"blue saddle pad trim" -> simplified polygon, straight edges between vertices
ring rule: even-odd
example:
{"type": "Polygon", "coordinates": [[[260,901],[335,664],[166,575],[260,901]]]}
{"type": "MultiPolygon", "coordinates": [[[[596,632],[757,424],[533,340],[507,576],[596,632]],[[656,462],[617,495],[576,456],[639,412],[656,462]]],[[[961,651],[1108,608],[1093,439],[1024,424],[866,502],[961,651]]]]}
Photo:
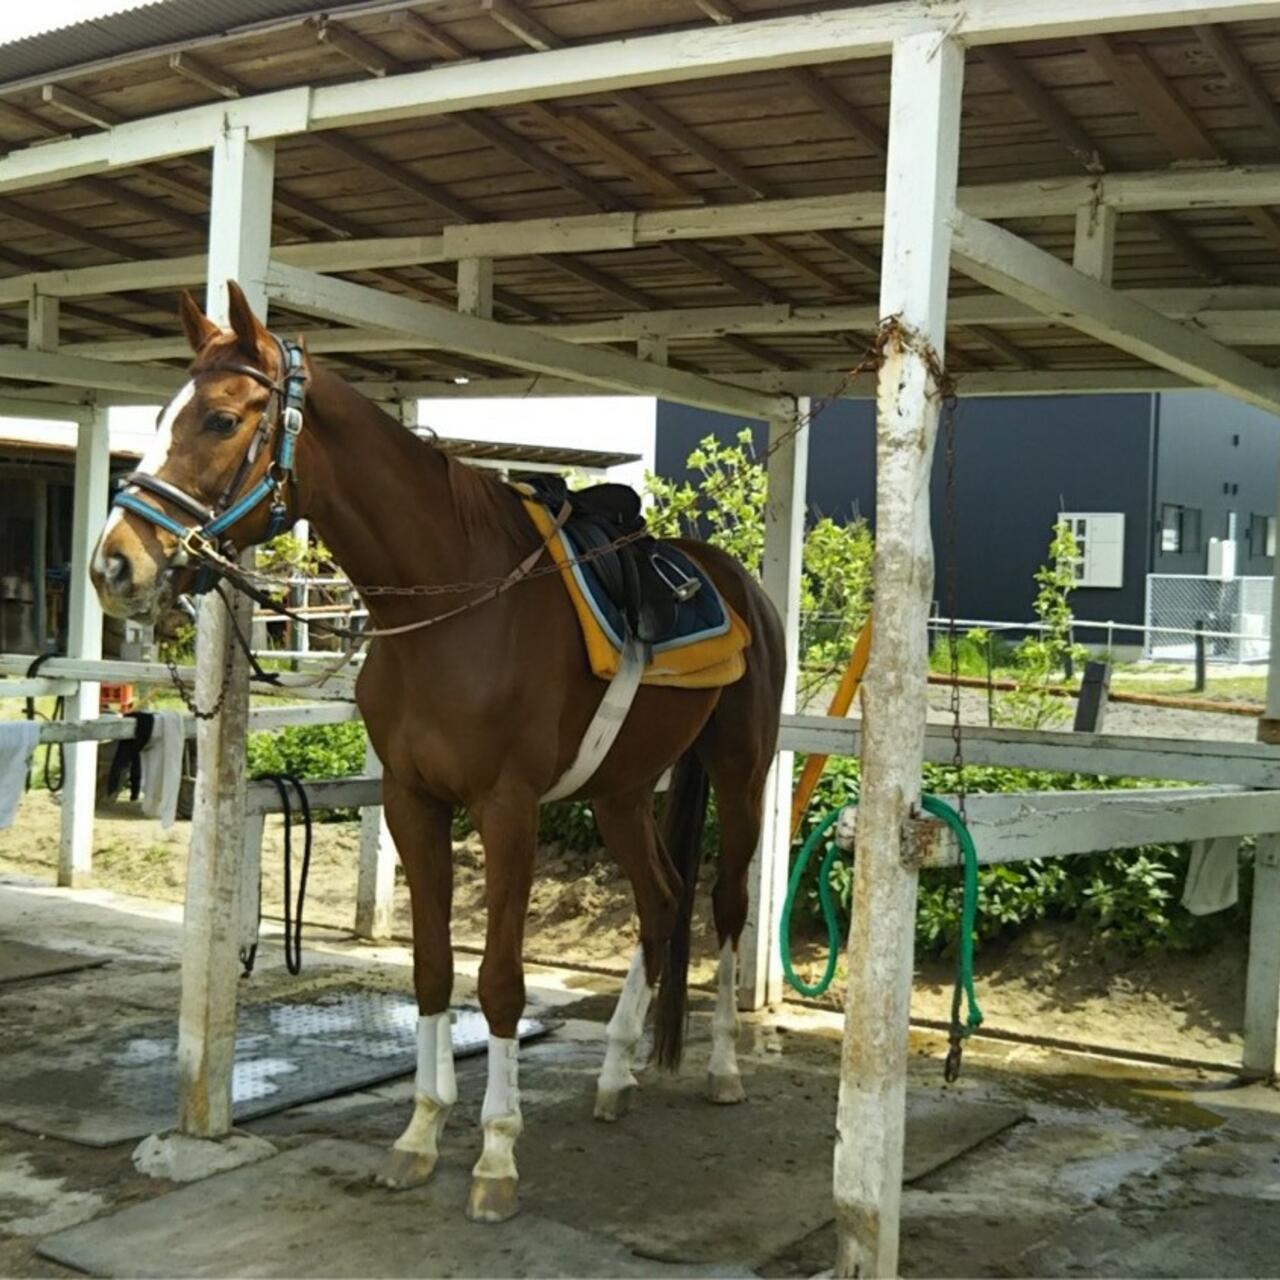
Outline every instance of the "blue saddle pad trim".
{"type": "MultiPolygon", "coordinates": [[[[699,565],[670,542],[658,541],[655,552],[668,560],[683,574],[696,578],[703,585],[690,599],[677,604],[677,625],[673,637],[652,647],[655,654],[682,648],[727,633],[732,625],[728,611],[715,585],[699,565]]],[[[567,531],[561,531],[560,537],[569,555],[573,575],[607,638],[616,649],[622,650],[627,632],[625,617],[608,596],[590,560],[580,562],[576,558],[583,553],[567,531]]]]}

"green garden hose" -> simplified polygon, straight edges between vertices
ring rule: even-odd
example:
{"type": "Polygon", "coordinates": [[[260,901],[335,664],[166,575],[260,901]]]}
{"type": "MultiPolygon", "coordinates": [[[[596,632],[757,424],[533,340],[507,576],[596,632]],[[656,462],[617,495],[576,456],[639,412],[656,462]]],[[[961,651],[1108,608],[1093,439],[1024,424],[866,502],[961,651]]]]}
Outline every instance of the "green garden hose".
{"type": "MultiPolygon", "coordinates": [[[[976,927],[979,885],[977,852],[970,832],[956,809],[936,796],[926,793],[921,801],[924,811],[944,822],[955,834],[963,857],[963,889],[956,980],[952,1002],[951,1049],[947,1061],[947,1078],[954,1079],[959,1070],[961,1043],[981,1025],[983,1020],[974,985],[974,933],[976,927]],[[962,1006],[967,1010],[962,1020],[962,1006]]],[[[782,963],[787,982],[802,995],[813,997],[826,993],[835,975],[840,944],[838,914],[830,883],[830,871],[840,850],[831,840],[819,868],[818,890],[820,909],[827,932],[828,952],[826,967],[818,982],[808,985],[795,974],[791,961],[791,922],[793,908],[810,859],[821,840],[839,819],[839,809],[826,815],[806,837],[790,875],[780,921],[782,963]]]]}

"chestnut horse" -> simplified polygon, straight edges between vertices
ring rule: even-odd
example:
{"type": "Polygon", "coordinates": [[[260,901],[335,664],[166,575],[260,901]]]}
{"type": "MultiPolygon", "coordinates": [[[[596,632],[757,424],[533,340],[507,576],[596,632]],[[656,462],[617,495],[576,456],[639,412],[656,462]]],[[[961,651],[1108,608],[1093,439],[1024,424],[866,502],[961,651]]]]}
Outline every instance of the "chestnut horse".
{"type": "MultiPolygon", "coordinates": [[[[495,595],[367,595],[371,628],[393,628],[477,602],[441,625],[371,641],[355,695],[383,770],[382,802],[411,893],[419,1046],[414,1111],[380,1178],[392,1188],[420,1185],[434,1170],[442,1128],[457,1096],[450,1036],[452,850],[450,820],[460,806],[480,833],[485,853],[487,932],[477,991],[490,1032],[481,1157],[474,1168],[468,1215],[500,1222],[518,1210],[515,1143],[522,1129],[517,1067],[517,1025],[525,1004],[522,944],[533,871],[540,799],[570,766],[607,685],[590,672],[574,609],[558,574],[544,572],[495,595]]],[[[230,288],[230,331],[223,331],[185,294],[180,316],[194,354],[187,383],[162,412],[155,442],[106,523],[92,562],[91,576],[106,613],[154,619],[193,584],[192,545],[180,537],[196,518],[221,512],[235,519],[216,531],[239,549],[261,542],[273,528],[306,517],[353,583],[384,585],[492,583],[538,552],[542,541],[513,491],[494,475],[462,464],[408,431],[300,350],[268,333],[234,283],[230,288]],[[270,490],[272,502],[245,501],[270,490]]],[[[616,1120],[636,1085],[635,1056],[650,1001],[661,980],[655,1019],[657,1056],[666,1066],[678,1065],[684,1029],[690,922],[709,785],[718,802],[721,847],[712,903],[720,953],[708,1090],[712,1102],[733,1103],[744,1097],[736,1060],[735,952],[747,913],[747,870],[760,835],[765,777],[775,753],[784,672],[784,635],[775,611],[754,578],[728,554],[702,543],[684,543],[751,630],[744,676],[722,690],[642,686],[604,763],[575,798],[590,800],[605,844],[632,883],[641,938],[611,1022],[594,1105],[598,1119],[616,1120]],[[661,835],[652,816],[656,784],[675,765],[661,835]]]]}

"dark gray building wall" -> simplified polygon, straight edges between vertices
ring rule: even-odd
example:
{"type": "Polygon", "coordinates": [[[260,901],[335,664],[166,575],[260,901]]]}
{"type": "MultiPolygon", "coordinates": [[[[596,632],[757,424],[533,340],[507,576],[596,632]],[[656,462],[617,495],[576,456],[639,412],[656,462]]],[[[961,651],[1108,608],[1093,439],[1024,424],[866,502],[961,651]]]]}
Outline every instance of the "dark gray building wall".
{"type": "Polygon", "coordinates": [[[1158,399],[1158,442],[1154,500],[1156,526],[1153,532],[1153,569],[1158,573],[1205,574],[1209,539],[1227,537],[1230,512],[1237,514],[1237,572],[1242,575],[1271,575],[1273,565],[1261,536],[1250,537],[1251,518],[1275,515],[1278,479],[1280,475],[1280,418],[1212,392],[1187,391],[1162,394],[1158,399]],[[1162,551],[1158,521],[1165,503],[1200,511],[1201,544],[1178,553],[1162,551]]]}
{"type": "MultiPolygon", "coordinates": [[[[1126,518],[1124,584],[1119,589],[1080,589],[1073,598],[1077,617],[1141,623],[1151,540],[1153,397],[1144,394],[1083,397],[974,399],[962,402],[957,412],[958,610],[961,616],[1006,621],[1030,620],[1035,592],[1034,574],[1044,559],[1058,511],[1123,512],[1126,518]]],[[[874,522],[874,411],[872,403],[842,401],[823,410],[810,433],[809,509],[841,519],[856,510],[874,522]]],[[[660,475],[686,477],[685,459],[700,439],[709,434],[730,440],[745,423],[729,416],[662,404],[657,419],[656,464],[660,475]]],[[[944,452],[940,442],[935,461],[932,489],[933,524],[940,562],[945,557],[946,539],[942,523],[944,452]]],[[[764,447],[765,427],[752,428],[758,451],[764,447]]],[[[935,594],[942,598],[944,580],[941,562],[935,594]]]]}

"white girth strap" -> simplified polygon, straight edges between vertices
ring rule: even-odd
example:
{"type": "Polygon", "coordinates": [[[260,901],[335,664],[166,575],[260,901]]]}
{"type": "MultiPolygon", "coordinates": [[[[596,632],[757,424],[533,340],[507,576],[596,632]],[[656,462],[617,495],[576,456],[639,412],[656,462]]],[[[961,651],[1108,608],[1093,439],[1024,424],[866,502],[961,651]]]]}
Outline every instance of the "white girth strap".
{"type": "Polygon", "coordinates": [[[540,798],[543,803],[560,800],[574,794],[589,782],[608,753],[624,723],[641,682],[646,664],[645,646],[634,637],[629,637],[621,652],[619,667],[585,733],[574,761],[550,790],[540,798]]]}

